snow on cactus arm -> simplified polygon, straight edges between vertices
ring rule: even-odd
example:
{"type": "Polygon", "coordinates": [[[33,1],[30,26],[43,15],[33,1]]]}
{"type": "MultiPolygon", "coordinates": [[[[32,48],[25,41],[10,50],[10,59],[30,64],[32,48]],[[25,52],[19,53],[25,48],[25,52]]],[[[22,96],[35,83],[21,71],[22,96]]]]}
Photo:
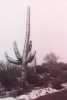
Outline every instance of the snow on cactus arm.
{"type": "Polygon", "coordinates": [[[16,55],[17,59],[21,60],[21,58],[22,58],[18,49],[16,41],[12,44],[14,44],[14,49],[13,47],[14,51],[15,55],[16,55]]]}
{"type": "Polygon", "coordinates": [[[16,60],[8,56],[8,55],[5,51],[5,56],[8,62],[15,64],[20,64],[20,61],[18,60],[16,60]]]}
{"type": "Polygon", "coordinates": [[[26,63],[28,63],[32,62],[35,57],[36,53],[36,50],[33,54],[31,53],[28,55],[26,63]]]}

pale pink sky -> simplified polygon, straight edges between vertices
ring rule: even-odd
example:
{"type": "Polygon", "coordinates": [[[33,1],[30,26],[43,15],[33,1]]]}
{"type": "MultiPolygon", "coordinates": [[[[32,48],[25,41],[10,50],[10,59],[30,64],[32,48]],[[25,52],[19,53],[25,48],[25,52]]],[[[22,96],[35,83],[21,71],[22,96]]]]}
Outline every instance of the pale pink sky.
{"type": "Polygon", "coordinates": [[[32,5],[31,6],[31,37],[33,44],[33,49],[37,51],[37,56],[39,64],[40,63],[42,62],[44,57],[47,53],[52,51],[55,52],[56,55],[60,56],[60,59],[63,61],[67,62],[67,0],[0,0],[0,59],[4,59],[4,52],[7,51],[10,56],[14,56],[12,46],[13,41],[16,40],[20,51],[22,53],[23,46],[25,34],[26,28],[26,9],[28,4],[32,5]]]}

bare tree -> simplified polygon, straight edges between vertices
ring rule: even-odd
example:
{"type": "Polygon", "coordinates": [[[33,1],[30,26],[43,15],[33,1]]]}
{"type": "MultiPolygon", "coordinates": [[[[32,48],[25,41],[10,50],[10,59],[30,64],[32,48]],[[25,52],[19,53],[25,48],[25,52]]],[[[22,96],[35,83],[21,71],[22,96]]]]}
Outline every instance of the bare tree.
{"type": "Polygon", "coordinates": [[[57,63],[58,59],[58,55],[57,57],[52,51],[51,53],[47,54],[45,58],[43,59],[48,63],[57,63]]]}

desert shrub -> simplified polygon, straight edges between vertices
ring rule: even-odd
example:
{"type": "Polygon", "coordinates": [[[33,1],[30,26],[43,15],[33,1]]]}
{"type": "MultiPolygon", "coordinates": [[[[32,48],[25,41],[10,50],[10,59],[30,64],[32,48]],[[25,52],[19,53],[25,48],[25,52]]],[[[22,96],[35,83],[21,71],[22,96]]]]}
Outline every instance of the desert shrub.
{"type": "MultiPolygon", "coordinates": [[[[1,82],[3,86],[5,86],[6,89],[8,89],[12,88],[17,87],[18,83],[18,82],[17,78],[21,76],[21,68],[17,66],[16,66],[13,64],[9,66],[7,65],[8,66],[3,66],[3,68],[1,69],[0,70],[0,82],[1,82]]],[[[2,66],[0,67],[1,68],[2,66]]]]}
{"type": "MultiPolygon", "coordinates": [[[[45,63],[41,65],[37,65],[36,68],[36,72],[34,72],[33,68],[29,67],[28,66],[27,71],[26,75],[27,74],[26,80],[29,84],[28,83],[28,87],[34,86],[32,87],[39,86],[43,86],[41,85],[48,86],[48,84],[52,84],[53,89],[54,88],[59,88],[57,89],[61,88],[61,84],[65,82],[67,82],[67,65],[63,63],[61,63],[51,64],[45,63]]],[[[21,88],[22,81],[21,80],[21,75],[22,69],[21,71],[21,66],[13,64],[0,64],[0,81],[5,88],[5,89],[10,90],[15,88],[15,89],[19,87],[21,88]]],[[[25,83],[24,81],[24,86],[26,86],[25,83]]]]}
{"type": "Polygon", "coordinates": [[[42,80],[45,85],[47,82],[47,86],[48,84],[52,84],[52,87],[57,89],[61,89],[61,87],[62,89],[61,84],[67,82],[67,64],[60,62],[62,63],[54,63],[56,64],[52,63],[48,64],[50,63],[43,63],[42,65],[38,66],[37,67],[37,71],[42,77],[43,75],[43,79],[42,80]]]}

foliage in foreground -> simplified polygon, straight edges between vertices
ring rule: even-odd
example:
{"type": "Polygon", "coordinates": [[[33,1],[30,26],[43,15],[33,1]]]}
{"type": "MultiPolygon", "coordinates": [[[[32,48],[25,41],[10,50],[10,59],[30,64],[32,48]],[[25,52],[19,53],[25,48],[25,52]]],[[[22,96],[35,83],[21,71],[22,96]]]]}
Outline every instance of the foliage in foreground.
{"type": "Polygon", "coordinates": [[[57,89],[61,89],[61,87],[62,89],[61,84],[67,82],[67,64],[65,63],[60,62],[60,63],[55,61],[53,62],[52,63],[52,59],[51,62],[42,63],[41,65],[37,65],[35,66],[36,70],[36,72],[34,72],[34,68],[33,70],[32,65],[31,67],[27,66],[27,70],[26,73],[27,75],[26,80],[27,84],[26,85],[25,81],[23,85],[24,89],[22,89],[22,83],[21,79],[22,67],[21,65],[12,64],[8,63],[4,64],[5,63],[0,63],[0,92],[1,90],[4,91],[8,91],[8,90],[10,91],[15,90],[20,90],[20,88],[22,92],[26,91],[26,90],[30,91],[30,89],[32,89],[37,86],[39,87],[43,86],[44,87],[52,86],[50,87],[57,89]]]}
{"type": "MultiPolygon", "coordinates": [[[[44,85],[45,86],[50,84],[55,85],[56,84],[60,84],[66,82],[67,82],[67,64],[62,63],[58,63],[54,65],[54,64],[49,65],[51,64],[43,64],[38,66],[37,64],[36,68],[36,72],[34,72],[32,68],[28,67],[27,72],[27,79],[25,80],[27,80],[29,84],[27,85],[32,86],[30,85],[35,86],[44,85]]],[[[0,65],[0,81],[4,87],[11,89],[11,88],[15,88],[20,86],[20,88],[22,83],[21,82],[21,66],[17,65],[19,66],[12,64],[8,64],[10,65],[0,65]]]]}

